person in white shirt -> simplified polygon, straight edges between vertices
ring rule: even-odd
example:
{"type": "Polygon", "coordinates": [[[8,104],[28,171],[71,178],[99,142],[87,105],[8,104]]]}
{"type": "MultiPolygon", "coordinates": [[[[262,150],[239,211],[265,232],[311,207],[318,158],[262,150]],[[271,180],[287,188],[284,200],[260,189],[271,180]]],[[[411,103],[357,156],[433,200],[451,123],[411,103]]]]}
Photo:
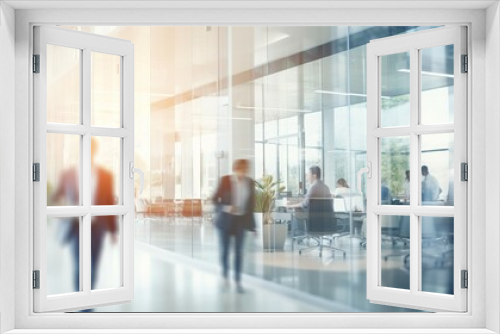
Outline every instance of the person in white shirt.
{"type": "Polygon", "coordinates": [[[405,198],[404,199],[406,203],[409,203],[410,201],[410,170],[406,170],[405,173],[404,193],[405,198]]]}
{"type": "Polygon", "coordinates": [[[344,178],[339,178],[337,181],[336,186],[335,193],[334,191],[334,196],[338,196],[348,194],[351,192],[349,186],[347,182],[344,178]]]}
{"type": "Polygon", "coordinates": [[[439,196],[442,191],[440,187],[439,183],[435,177],[430,174],[428,166],[424,165],[421,167],[422,177],[422,201],[435,201],[439,200],[439,196]]]}

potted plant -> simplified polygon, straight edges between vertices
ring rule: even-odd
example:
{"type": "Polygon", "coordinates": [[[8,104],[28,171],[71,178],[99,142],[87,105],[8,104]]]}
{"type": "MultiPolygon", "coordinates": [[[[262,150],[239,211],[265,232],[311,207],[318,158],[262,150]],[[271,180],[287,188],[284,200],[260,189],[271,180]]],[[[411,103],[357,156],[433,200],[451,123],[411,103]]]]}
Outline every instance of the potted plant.
{"type": "Polygon", "coordinates": [[[258,229],[262,231],[262,243],[264,249],[270,249],[274,250],[279,249],[283,249],[286,239],[288,228],[286,224],[276,224],[273,219],[272,215],[276,198],[276,194],[285,190],[285,187],[281,185],[282,181],[274,181],[273,176],[271,175],[263,175],[261,182],[255,181],[256,191],[255,214],[256,222],[258,229]]]}

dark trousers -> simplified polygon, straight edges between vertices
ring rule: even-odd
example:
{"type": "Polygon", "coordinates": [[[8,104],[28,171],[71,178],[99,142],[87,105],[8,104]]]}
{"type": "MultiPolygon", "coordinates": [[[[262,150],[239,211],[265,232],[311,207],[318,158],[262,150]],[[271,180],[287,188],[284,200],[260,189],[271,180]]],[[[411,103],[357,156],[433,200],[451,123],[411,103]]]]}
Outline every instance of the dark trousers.
{"type": "MultiPolygon", "coordinates": [[[[98,267],[101,254],[102,246],[106,230],[104,225],[100,223],[94,223],[91,227],[91,289],[96,289],[96,282],[98,274],[98,267]]],[[[80,279],[79,270],[80,266],[79,245],[79,234],[73,234],[70,241],[72,249],[74,270],[74,285],[75,291],[80,291],[80,279]]]]}
{"type": "Polygon", "coordinates": [[[226,229],[220,229],[221,258],[222,274],[224,278],[228,278],[229,264],[229,257],[231,242],[232,239],[234,242],[234,278],[236,282],[241,282],[241,272],[245,231],[240,221],[241,217],[233,216],[226,229]]]}

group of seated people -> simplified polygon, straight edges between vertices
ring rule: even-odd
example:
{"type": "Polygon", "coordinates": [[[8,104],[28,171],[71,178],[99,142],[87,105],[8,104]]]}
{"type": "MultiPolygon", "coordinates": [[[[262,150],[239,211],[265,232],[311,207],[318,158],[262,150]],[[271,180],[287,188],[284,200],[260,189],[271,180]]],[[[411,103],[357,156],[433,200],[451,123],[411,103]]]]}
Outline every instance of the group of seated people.
{"type": "Polygon", "coordinates": [[[356,197],[357,200],[349,200],[349,203],[345,203],[343,199],[341,202],[345,205],[342,211],[364,212],[364,206],[361,194],[352,193],[346,180],[342,178],[338,179],[337,182],[335,191],[332,193],[330,189],[321,178],[321,169],[317,166],[311,166],[307,175],[310,186],[301,202],[290,204],[288,204],[286,208],[306,210],[309,206],[310,199],[319,199],[340,198],[356,197]]]}

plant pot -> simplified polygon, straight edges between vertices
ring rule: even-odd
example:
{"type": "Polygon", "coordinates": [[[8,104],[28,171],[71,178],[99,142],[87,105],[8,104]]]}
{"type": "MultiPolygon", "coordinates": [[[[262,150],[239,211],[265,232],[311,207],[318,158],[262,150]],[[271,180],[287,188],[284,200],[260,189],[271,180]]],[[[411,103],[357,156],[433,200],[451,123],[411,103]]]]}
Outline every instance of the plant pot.
{"type": "Polygon", "coordinates": [[[288,224],[267,224],[263,226],[262,232],[263,244],[263,249],[268,250],[284,250],[284,247],[288,231],[288,224]]]}
{"type": "Polygon", "coordinates": [[[283,250],[288,232],[288,224],[264,224],[263,219],[264,213],[254,213],[256,228],[258,235],[257,247],[266,250],[283,250]]]}
{"type": "Polygon", "coordinates": [[[258,247],[256,248],[262,249],[263,247],[263,213],[254,213],[254,216],[256,228],[256,232],[258,236],[258,238],[256,238],[256,243],[254,244],[258,247]]]}

